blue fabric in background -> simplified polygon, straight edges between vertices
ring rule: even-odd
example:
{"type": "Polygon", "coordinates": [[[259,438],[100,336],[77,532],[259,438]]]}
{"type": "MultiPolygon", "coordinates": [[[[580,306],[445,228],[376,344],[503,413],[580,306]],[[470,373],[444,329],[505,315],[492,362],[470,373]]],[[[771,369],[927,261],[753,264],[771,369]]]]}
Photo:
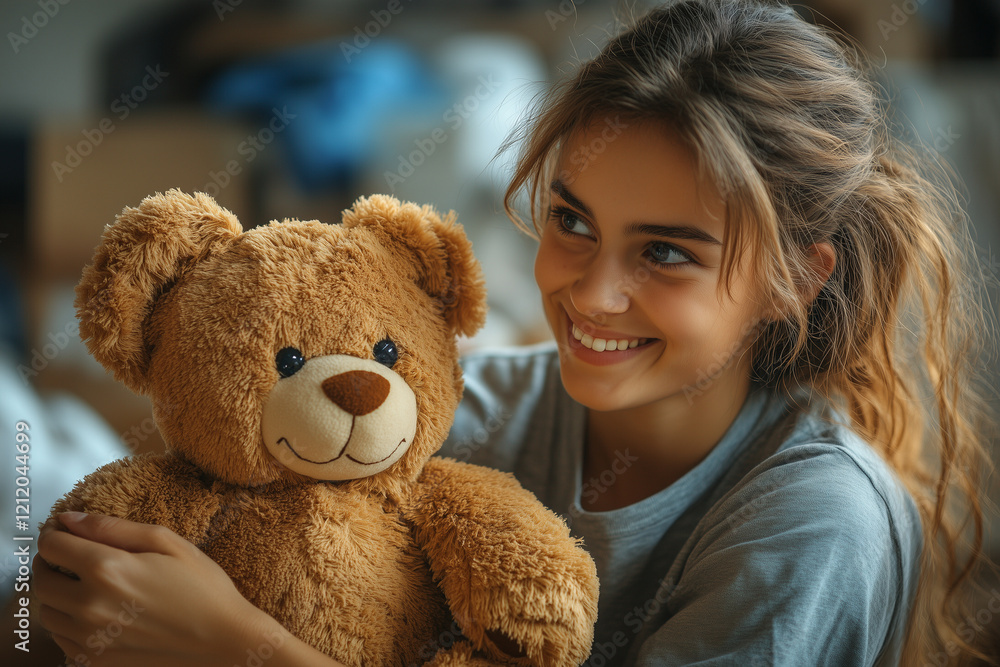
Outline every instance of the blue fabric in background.
{"type": "Polygon", "coordinates": [[[382,146],[378,129],[393,117],[438,118],[449,100],[448,88],[435,78],[410,49],[381,37],[361,49],[354,49],[345,55],[341,41],[326,42],[236,64],[219,74],[207,87],[205,103],[210,112],[248,114],[264,128],[277,110],[286,110],[291,119],[276,138],[284,144],[290,169],[298,185],[307,192],[348,185],[360,169],[382,146]]]}

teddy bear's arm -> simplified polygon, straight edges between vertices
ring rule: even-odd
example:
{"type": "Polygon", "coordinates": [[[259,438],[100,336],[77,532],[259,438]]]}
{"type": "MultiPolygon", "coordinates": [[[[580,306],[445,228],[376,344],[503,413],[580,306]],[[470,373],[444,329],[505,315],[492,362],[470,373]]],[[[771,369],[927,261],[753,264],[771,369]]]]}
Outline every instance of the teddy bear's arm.
{"type": "Polygon", "coordinates": [[[114,461],[89,474],[55,504],[45,525],[60,528],[55,516],[61,512],[74,511],[105,514],[144,523],[163,525],[196,544],[204,538],[213,517],[219,510],[219,498],[198,477],[197,469],[189,463],[171,454],[151,454],[114,461]]]}
{"type": "Polygon", "coordinates": [[[407,514],[420,544],[460,626],[473,644],[498,657],[504,656],[488,638],[487,631],[499,631],[516,641],[533,665],[581,664],[589,654],[597,608],[597,577],[593,560],[571,536],[564,521],[547,509],[509,474],[448,459],[433,458],[426,464],[407,514]]]}

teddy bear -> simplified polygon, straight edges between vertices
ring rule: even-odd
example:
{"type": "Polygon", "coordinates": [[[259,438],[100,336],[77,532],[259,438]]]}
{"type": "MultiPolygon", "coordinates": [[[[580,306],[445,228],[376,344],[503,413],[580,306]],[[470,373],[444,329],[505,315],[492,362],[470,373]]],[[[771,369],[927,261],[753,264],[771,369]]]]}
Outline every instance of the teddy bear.
{"type": "Polygon", "coordinates": [[[93,356],[129,388],[149,397],[168,452],[130,457],[108,464],[87,476],[55,506],[46,525],[57,527],[56,514],[74,509],[170,527],[221,565],[243,595],[298,637],[348,666],[417,665],[579,665],[589,654],[596,617],[598,585],[593,561],[561,520],[508,474],[434,455],[447,434],[463,388],[456,336],[473,334],[484,322],[486,307],[482,273],[456,216],[380,194],[358,199],[337,224],[285,219],[244,231],[235,217],[206,194],[170,190],[125,209],[108,228],[76,291],[81,334],[93,356]]]}

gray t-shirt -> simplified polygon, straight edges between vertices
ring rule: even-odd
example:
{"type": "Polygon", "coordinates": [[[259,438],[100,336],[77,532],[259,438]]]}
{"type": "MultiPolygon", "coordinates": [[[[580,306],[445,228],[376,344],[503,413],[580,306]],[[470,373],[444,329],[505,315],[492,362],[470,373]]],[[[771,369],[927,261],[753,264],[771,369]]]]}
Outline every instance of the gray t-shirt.
{"type": "Polygon", "coordinates": [[[556,349],[548,344],[529,348],[477,352],[463,358],[466,390],[452,430],[440,454],[513,473],[540,501],[565,518],[595,560],[600,581],[599,614],[589,666],[666,665],[810,666],[897,665],[918,577],[922,538],[918,509],[891,468],[848,427],[840,411],[809,403],[806,393],[793,400],[755,386],[723,438],[699,464],[664,490],[630,506],[606,512],[587,512],[580,506],[584,494],[597,493],[637,460],[624,446],[607,471],[589,481],[581,479],[586,410],[562,388],[556,349]]]}

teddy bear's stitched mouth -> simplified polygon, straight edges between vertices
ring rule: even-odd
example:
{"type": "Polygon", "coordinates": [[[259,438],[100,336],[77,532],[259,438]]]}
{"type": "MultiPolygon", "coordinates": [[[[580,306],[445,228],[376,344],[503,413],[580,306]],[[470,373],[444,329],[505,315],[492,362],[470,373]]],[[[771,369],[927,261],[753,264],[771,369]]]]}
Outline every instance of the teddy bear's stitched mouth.
{"type": "MultiPolygon", "coordinates": [[[[347,443],[337,456],[326,461],[316,461],[303,457],[297,453],[285,437],[281,437],[278,441],[278,444],[284,443],[289,450],[299,459],[313,464],[322,465],[328,464],[341,458],[344,454],[347,447],[347,443]]],[[[385,461],[392,457],[405,442],[407,438],[403,438],[391,452],[382,459],[372,462],[367,462],[356,459],[352,455],[347,454],[348,459],[360,465],[376,465],[385,461]]]]}
{"type": "Polygon", "coordinates": [[[348,459],[357,463],[361,465],[375,465],[383,462],[387,460],[393,456],[398,449],[406,443],[406,439],[404,437],[391,452],[387,456],[382,459],[378,461],[370,462],[364,462],[354,458],[354,457],[349,454],[347,455],[348,459]]]}

